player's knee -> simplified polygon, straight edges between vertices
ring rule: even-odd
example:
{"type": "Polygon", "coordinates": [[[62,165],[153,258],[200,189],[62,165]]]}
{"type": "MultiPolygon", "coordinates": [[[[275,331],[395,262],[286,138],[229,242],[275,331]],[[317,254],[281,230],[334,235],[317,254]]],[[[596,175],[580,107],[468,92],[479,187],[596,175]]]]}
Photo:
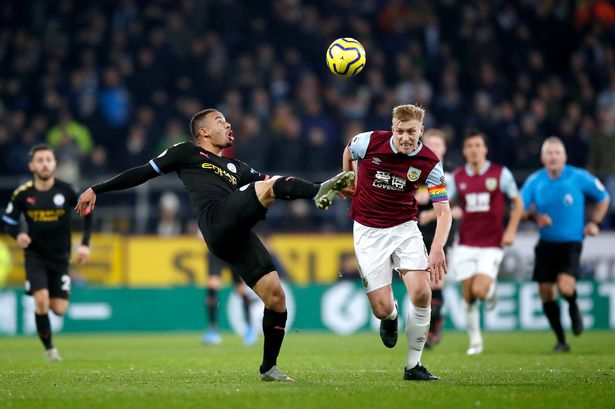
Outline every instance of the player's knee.
{"type": "Polygon", "coordinates": [[[271,309],[275,311],[282,312],[286,310],[285,295],[284,291],[281,286],[272,290],[267,299],[266,305],[268,309],[271,309]]]}
{"type": "Polygon", "coordinates": [[[378,300],[371,304],[372,311],[375,317],[379,319],[383,319],[391,315],[393,311],[394,306],[392,302],[388,300],[378,300]]]}
{"type": "Polygon", "coordinates": [[[50,308],[53,313],[57,316],[61,317],[65,314],[66,310],[66,308],[62,308],[54,307],[53,306],[50,308]]]}
{"type": "Polygon", "coordinates": [[[430,304],[431,300],[431,289],[428,284],[424,286],[421,286],[413,290],[410,296],[412,302],[415,306],[420,307],[426,307],[430,304]]]}

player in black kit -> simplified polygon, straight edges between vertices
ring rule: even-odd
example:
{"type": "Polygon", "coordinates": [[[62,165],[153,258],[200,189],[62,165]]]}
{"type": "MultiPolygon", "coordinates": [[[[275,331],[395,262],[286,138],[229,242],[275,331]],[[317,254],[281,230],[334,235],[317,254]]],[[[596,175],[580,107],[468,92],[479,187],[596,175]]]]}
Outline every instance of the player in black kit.
{"type": "MultiPolygon", "coordinates": [[[[35,297],[35,319],[38,335],[46,349],[46,354],[49,361],[61,361],[61,357],[52,343],[51,328],[48,313],[50,308],[57,316],[62,316],[68,308],[71,283],[69,272],[69,259],[71,247],[71,208],[76,205],[78,197],[74,189],[68,184],[54,177],[56,162],[52,149],[46,145],[42,144],[32,147],[29,156],[29,167],[34,179],[22,185],[15,190],[3,216],[7,231],[25,252],[26,293],[35,297]],[[21,232],[19,220],[23,212],[28,229],[21,232]]],[[[91,229],[91,214],[85,217],[85,227],[81,245],[77,251],[77,262],[84,263],[90,260],[89,242],[91,229]]]]}
{"type": "Polygon", "coordinates": [[[276,364],[284,336],[287,316],[284,291],[270,255],[263,244],[252,230],[253,225],[265,218],[268,209],[276,200],[313,199],[318,208],[328,208],[336,193],[353,182],[355,174],[350,171],[341,173],[322,183],[314,183],[295,177],[271,177],[260,173],[241,161],[220,156],[223,149],[232,146],[234,139],[230,124],[220,112],[214,109],[207,109],[194,114],[190,124],[193,141],[175,144],[145,165],[127,170],[110,180],[92,187],[83,193],[75,210],[82,215],[94,209],[97,194],[134,187],[161,174],[175,171],[187,190],[192,204],[199,216],[199,227],[210,251],[236,268],[247,285],[251,287],[265,304],[263,320],[264,346],[263,359],[260,368],[260,378],[264,381],[295,381],[280,370],[276,364]]]}

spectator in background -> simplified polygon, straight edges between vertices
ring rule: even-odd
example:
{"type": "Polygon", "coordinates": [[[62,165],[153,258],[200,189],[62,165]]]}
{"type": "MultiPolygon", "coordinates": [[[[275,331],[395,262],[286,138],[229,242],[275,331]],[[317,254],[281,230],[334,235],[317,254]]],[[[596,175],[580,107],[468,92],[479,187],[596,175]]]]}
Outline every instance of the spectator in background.
{"type": "Polygon", "coordinates": [[[161,196],[159,202],[159,216],[156,230],[158,235],[164,237],[179,236],[182,232],[182,224],[180,208],[181,208],[181,204],[178,195],[171,191],[165,191],[161,196]]]}

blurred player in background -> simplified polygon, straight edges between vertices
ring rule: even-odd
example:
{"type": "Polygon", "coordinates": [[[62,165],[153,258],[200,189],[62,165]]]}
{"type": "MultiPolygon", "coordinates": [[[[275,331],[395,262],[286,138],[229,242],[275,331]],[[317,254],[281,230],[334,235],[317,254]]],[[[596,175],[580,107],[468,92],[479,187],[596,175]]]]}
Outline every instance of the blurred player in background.
{"type": "Polygon", "coordinates": [[[470,131],[463,140],[463,154],[467,163],[453,172],[453,182],[449,186],[449,198],[458,202],[463,211],[459,229],[459,241],[453,252],[452,263],[457,280],[461,282],[469,341],[468,355],[480,354],[483,350],[483,341],[480,329],[480,315],[477,301],[482,300],[486,310],[494,309],[496,298],[496,279],[503,256],[502,247],[512,245],[523,211],[523,204],[512,174],[506,167],[492,163],[487,160],[487,141],[485,135],[478,131],[470,131]],[[506,230],[503,226],[506,208],[506,199],[510,200],[512,205],[506,230]]]}
{"type": "MultiPolygon", "coordinates": [[[[430,202],[428,190],[426,186],[421,186],[415,195],[419,208],[419,225],[428,253],[431,249],[431,246],[435,236],[437,222],[437,214],[430,202]]],[[[431,282],[432,297],[431,300],[431,315],[429,331],[425,345],[425,348],[429,349],[436,345],[441,340],[441,329],[443,321],[442,309],[444,302],[442,289],[446,280],[443,280],[438,283],[431,282]]],[[[444,156],[447,149],[445,133],[441,130],[437,129],[428,129],[424,134],[422,139],[424,144],[434,152],[442,164],[444,164],[444,156]]],[[[453,221],[452,227],[445,245],[445,252],[453,244],[455,221],[461,217],[463,211],[457,206],[453,206],[451,210],[453,221]]],[[[452,184],[452,177],[450,173],[445,172],[446,185],[452,184]]]]}
{"type": "Polygon", "coordinates": [[[391,348],[395,346],[398,338],[398,308],[392,292],[392,270],[398,271],[408,292],[411,302],[406,324],[408,347],[403,379],[427,381],[438,380],[420,362],[429,326],[431,313],[431,299],[430,280],[436,283],[440,282],[446,272],[444,248],[449,233],[451,218],[442,166],[437,156],[419,140],[423,132],[424,110],[416,105],[400,105],[393,110],[392,121],[392,131],[376,131],[360,133],[352,139],[343,155],[343,167],[344,171],[357,170],[356,188],[345,189],[344,194],[352,194],[351,216],[354,221],[353,233],[355,250],[363,283],[374,315],[381,320],[380,335],[385,346],[391,348]],[[427,185],[437,218],[437,228],[428,257],[421,233],[417,226],[418,206],[414,196],[420,185],[427,185]]]}
{"type": "Polygon", "coordinates": [[[318,208],[328,208],[337,192],[351,184],[354,178],[354,172],[343,172],[322,183],[314,183],[295,177],[272,177],[260,173],[241,161],[222,157],[222,150],[233,145],[234,137],[231,126],[222,113],[214,109],[207,109],[194,114],[190,124],[193,141],[175,144],[143,166],[130,169],[107,181],[91,187],[83,193],[75,210],[80,214],[85,214],[93,209],[97,194],[134,187],[162,174],[175,171],[184,184],[194,208],[199,215],[199,228],[210,251],[237,269],[248,286],[252,288],[265,304],[263,319],[264,347],[262,364],[259,369],[261,380],[291,382],[295,381],[277,368],[277,359],[284,337],[287,314],[284,290],[270,254],[252,229],[256,223],[265,218],[269,207],[277,200],[313,199],[318,208]]]}
{"type": "Polygon", "coordinates": [[[557,300],[557,289],[568,303],[573,335],[580,335],[583,330],[582,316],[576,301],[576,282],[578,278],[582,243],[585,236],[596,236],[599,232],[599,226],[608,211],[610,199],[608,194],[599,179],[582,169],[566,165],[567,157],[563,142],[558,137],[549,137],[544,141],[541,151],[541,160],[545,167],[530,175],[521,190],[526,212],[526,217],[536,222],[540,230],[540,239],[535,248],[535,261],[533,280],[538,282],[540,296],[543,302],[544,312],[557,338],[557,343],[553,349],[554,352],[569,352],[570,347],[566,340],[560,317],[560,310],[557,300]],[[585,201],[587,197],[597,203],[587,223],[585,223],[585,201]]]}
{"type": "MultiPolygon", "coordinates": [[[[47,359],[53,362],[63,360],[52,342],[52,333],[48,313],[50,308],[57,316],[63,316],[68,307],[71,287],[71,279],[69,273],[69,262],[71,247],[71,209],[77,204],[78,194],[70,185],[54,177],[56,162],[54,152],[48,145],[40,144],[35,146],[30,150],[28,167],[33,176],[32,180],[18,187],[14,192],[3,217],[7,233],[16,239],[17,243],[24,251],[26,278],[25,288],[28,295],[33,295],[35,302],[35,321],[38,335],[46,350],[47,359]],[[26,217],[26,231],[21,230],[19,221],[21,213],[26,217]]],[[[92,217],[90,213],[85,218],[85,227],[81,245],[78,247],[76,256],[79,263],[87,263],[90,258],[89,242],[91,233],[92,217]]]]}
{"type": "Polygon", "coordinates": [[[243,335],[243,341],[245,345],[249,346],[254,344],[257,339],[257,334],[255,328],[251,323],[250,308],[250,300],[246,286],[239,274],[233,266],[225,262],[216,256],[211,252],[207,252],[207,264],[208,268],[207,287],[205,301],[205,308],[207,312],[208,324],[208,328],[202,338],[204,344],[216,345],[222,343],[222,338],[218,330],[217,322],[217,318],[219,303],[218,292],[221,285],[221,274],[226,266],[230,269],[235,290],[242,300],[243,313],[246,324],[246,331],[243,335]]]}

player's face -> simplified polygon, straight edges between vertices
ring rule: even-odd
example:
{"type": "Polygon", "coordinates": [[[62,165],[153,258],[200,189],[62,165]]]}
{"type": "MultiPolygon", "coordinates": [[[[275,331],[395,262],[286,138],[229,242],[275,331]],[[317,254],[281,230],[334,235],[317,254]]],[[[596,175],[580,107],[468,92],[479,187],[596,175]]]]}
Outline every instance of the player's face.
{"type": "Polygon", "coordinates": [[[29,163],[29,170],[38,178],[42,180],[47,180],[53,177],[56,166],[56,162],[54,154],[51,150],[39,150],[33,155],[32,159],[29,163]]]}
{"type": "Polygon", "coordinates": [[[431,149],[437,156],[440,161],[442,161],[447,149],[443,139],[438,136],[427,136],[429,137],[424,137],[424,141],[425,145],[431,149]]]}
{"type": "Polygon", "coordinates": [[[232,146],[234,141],[234,136],[231,128],[231,124],[227,122],[223,114],[217,111],[208,114],[205,123],[208,133],[208,137],[212,145],[221,149],[232,146]]]}
{"type": "Polygon", "coordinates": [[[464,141],[463,154],[466,160],[470,164],[480,164],[486,160],[487,154],[487,148],[484,141],[482,137],[477,136],[469,138],[464,141]]]}
{"type": "Polygon", "coordinates": [[[541,152],[541,161],[548,171],[554,172],[558,172],[562,170],[567,159],[566,153],[564,147],[561,143],[551,142],[544,145],[541,152]]]}
{"type": "Polygon", "coordinates": [[[417,120],[403,121],[397,120],[393,120],[393,124],[392,128],[394,144],[398,151],[404,154],[410,153],[418,147],[419,139],[422,134],[424,129],[421,122],[417,120]]]}

